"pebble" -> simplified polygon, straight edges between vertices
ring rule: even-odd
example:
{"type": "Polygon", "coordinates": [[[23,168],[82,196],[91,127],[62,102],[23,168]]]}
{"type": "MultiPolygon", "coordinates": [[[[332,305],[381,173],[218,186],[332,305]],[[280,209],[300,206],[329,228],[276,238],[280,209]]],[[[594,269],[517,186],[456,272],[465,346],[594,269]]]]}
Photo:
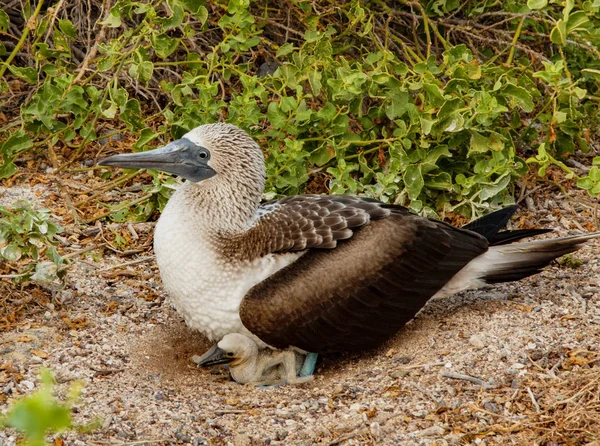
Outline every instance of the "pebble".
{"type": "Polygon", "coordinates": [[[522,369],[526,368],[524,367],[526,366],[520,363],[515,363],[506,369],[506,373],[509,374],[514,374],[512,375],[519,373],[522,369]]]}
{"type": "Polygon", "coordinates": [[[416,437],[429,437],[439,435],[443,435],[445,431],[444,428],[438,425],[437,425],[415,432],[416,437]]]}
{"type": "Polygon", "coordinates": [[[399,369],[389,374],[390,377],[395,379],[402,378],[406,376],[410,373],[410,371],[406,369],[399,369]]]}
{"type": "Polygon", "coordinates": [[[485,343],[483,341],[479,336],[474,334],[469,339],[469,343],[474,347],[478,349],[484,348],[485,347],[485,343]]]}
{"type": "Polygon", "coordinates": [[[379,423],[378,422],[374,422],[370,424],[369,428],[371,433],[375,439],[376,440],[380,438],[381,436],[381,428],[379,423]]]}
{"type": "Polygon", "coordinates": [[[33,390],[35,386],[35,385],[32,381],[26,380],[24,380],[19,383],[20,388],[21,387],[23,387],[29,391],[33,390]]]}

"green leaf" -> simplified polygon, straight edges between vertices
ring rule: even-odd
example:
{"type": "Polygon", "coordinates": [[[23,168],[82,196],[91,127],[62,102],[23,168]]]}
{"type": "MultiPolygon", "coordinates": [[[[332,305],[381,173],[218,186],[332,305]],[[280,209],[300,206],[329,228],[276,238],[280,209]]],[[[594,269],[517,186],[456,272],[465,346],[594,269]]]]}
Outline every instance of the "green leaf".
{"type": "Polygon", "coordinates": [[[276,55],[278,57],[282,57],[287,55],[295,51],[296,50],[295,46],[291,43],[285,43],[277,50],[276,55]]]}
{"type": "Polygon", "coordinates": [[[425,90],[427,94],[427,98],[429,102],[435,107],[441,107],[445,101],[442,90],[440,88],[437,84],[429,83],[424,83],[423,86],[423,90],[425,90]]]}
{"type": "Polygon", "coordinates": [[[587,13],[583,11],[577,11],[572,14],[571,13],[567,22],[567,35],[571,34],[574,31],[585,29],[584,25],[588,24],[590,21],[587,13]]]}
{"type": "Polygon", "coordinates": [[[532,112],[534,108],[533,99],[532,95],[524,88],[511,84],[506,84],[500,92],[500,94],[512,100],[515,104],[519,106],[526,112],[532,112]]]}
{"type": "Polygon", "coordinates": [[[196,0],[177,0],[177,3],[181,4],[183,8],[191,13],[198,18],[201,24],[205,23],[208,17],[208,11],[204,5],[206,1],[196,0]]]}
{"type": "Polygon", "coordinates": [[[121,26],[121,14],[117,6],[114,6],[110,11],[106,18],[102,21],[98,24],[109,26],[107,27],[113,28],[117,28],[121,26]]]}
{"type": "Polygon", "coordinates": [[[15,174],[18,170],[17,166],[11,161],[4,163],[0,168],[0,179],[10,178],[11,176],[15,174]]]}
{"type": "Polygon", "coordinates": [[[2,9],[0,9],[0,31],[1,31],[5,32],[8,28],[10,22],[8,14],[2,9]]]}
{"type": "Polygon", "coordinates": [[[425,186],[430,189],[441,190],[445,190],[449,191],[452,190],[452,179],[450,174],[446,172],[442,172],[436,175],[427,175],[425,181],[425,186]]]}
{"type": "Polygon", "coordinates": [[[20,259],[23,253],[21,248],[16,243],[12,243],[0,249],[0,255],[8,261],[14,262],[20,259]]]}
{"type": "Polygon", "coordinates": [[[112,101],[107,101],[110,105],[109,107],[102,110],[102,115],[109,119],[113,119],[116,115],[118,108],[116,104],[112,101]]]}
{"type": "Polygon", "coordinates": [[[551,41],[558,45],[566,45],[567,31],[566,25],[568,25],[564,19],[559,19],[550,34],[551,41]]]}
{"type": "Polygon", "coordinates": [[[139,137],[137,141],[134,145],[134,149],[138,150],[145,146],[151,141],[158,137],[160,135],[151,128],[144,128],[141,132],[139,137]]]}
{"type": "Polygon", "coordinates": [[[506,173],[495,182],[495,184],[487,185],[482,186],[480,196],[482,200],[487,200],[496,196],[502,191],[506,189],[510,180],[510,174],[506,173]]]}
{"type": "Polygon", "coordinates": [[[31,84],[36,84],[38,81],[38,71],[30,67],[16,67],[10,64],[9,70],[16,76],[20,79],[25,81],[31,84]]]}
{"type": "Polygon", "coordinates": [[[331,121],[335,116],[337,112],[336,106],[332,103],[328,102],[317,112],[317,116],[321,119],[327,122],[331,121]]]}
{"type": "Polygon", "coordinates": [[[548,2],[547,0],[528,0],[527,3],[528,8],[532,10],[539,10],[544,8],[547,6],[548,2]]]}
{"type": "Polygon", "coordinates": [[[408,112],[409,97],[409,93],[406,91],[400,90],[389,92],[387,101],[389,105],[386,107],[385,112],[388,119],[393,120],[401,117],[408,112]]]}
{"type": "Polygon", "coordinates": [[[72,39],[75,39],[77,35],[77,30],[71,21],[66,19],[62,19],[64,20],[59,20],[59,27],[62,32],[68,37],[72,39]]]}
{"type": "Polygon", "coordinates": [[[421,170],[421,165],[409,165],[406,169],[403,175],[403,179],[408,195],[411,200],[416,200],[421,192],[424,185],[424,181],[421,170]]]}
{"type": "Polygon", "coordinates": [[[420,119],[421,127],[423,135],[429,135],[433,126],[436,122],[436,120],[432,120],[425,118],[421,117],[420,119]]]}
{"type": "Polygon", "coordinates": [[[179,43],[179,39],[173,38],[165,34],[160,34],[158,35],[152,35],[151,40],[154,49],[157,55],[162,58],[166,58],[174,52],[177,47],[179,43]]]}
{"type": "Polygon", "coordinates": [[[178,27],[182,24],[184,17],[184,9],[180,2],[172,0],[168,2],[172,13],[170,17],[158,19],[157,22],[162,23],[163,27],[163,30],[167,30],[178,27]]]}
{"type": "Polygon", "coordinates": [[[0,147],[0,155],[7,156],[11,156],[20,152],[28,149],[32,147],[33,143],[28,135],[22,130],[18,130],[11,135],[0,147]]]}
{"type": "Polygon", "coordinates": [[[322,146],[312,152],[309,159],[313,163],[320,167],[327,163],[335,156],[335,152],[332,147],[328,144],[323,144],[322,146]]]}
{"type": "Polygon", "coordinates": [[[50,374],[47,370],[42,370],[42,388],[31,395],[18,400],[9,411],[4,423],[8,426],[16,429],[24,434],[28,440],[27,444],[32,445],[46,445],[45,436],[48,431],[53,432],[60,432],[71,427],[71,410],[68,404],[57,401],[52,394],[52,378],[50,374]]]}

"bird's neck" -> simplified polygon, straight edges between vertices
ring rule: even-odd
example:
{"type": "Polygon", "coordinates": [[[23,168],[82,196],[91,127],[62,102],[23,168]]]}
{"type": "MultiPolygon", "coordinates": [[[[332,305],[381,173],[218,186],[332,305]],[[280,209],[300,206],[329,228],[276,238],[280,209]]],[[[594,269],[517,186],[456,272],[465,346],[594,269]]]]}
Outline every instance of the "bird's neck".
{"type": "Polygon", "coordinates": [[[245,231],[253,224],[257,209],[260,203],[264,186],[264,179],[260,178],[260,185],[256,178],[237,179],[215,177],[199,183],[186,183],[179,192],[183,195],[183,203],[198,216],[205,229],[222,235],[235,234],[245,231]]]}

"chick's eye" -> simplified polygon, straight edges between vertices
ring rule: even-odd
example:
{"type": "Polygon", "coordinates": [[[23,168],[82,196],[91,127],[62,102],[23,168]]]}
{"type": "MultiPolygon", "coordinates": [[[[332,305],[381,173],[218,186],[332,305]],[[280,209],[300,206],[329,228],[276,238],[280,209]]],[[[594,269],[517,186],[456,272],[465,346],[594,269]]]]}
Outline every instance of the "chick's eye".
{"type": "Polygon", "coordinates": [[[198,157],[202,159],[204,159],[208,158],[208,153],[204,151],[202,151],[198,153],[198,157]]]}
{"type": "Polygon", "coordinates": [[[233,356],[233,352],[230,352],[226,353],[226,356],[231,357],[233,356]]]}

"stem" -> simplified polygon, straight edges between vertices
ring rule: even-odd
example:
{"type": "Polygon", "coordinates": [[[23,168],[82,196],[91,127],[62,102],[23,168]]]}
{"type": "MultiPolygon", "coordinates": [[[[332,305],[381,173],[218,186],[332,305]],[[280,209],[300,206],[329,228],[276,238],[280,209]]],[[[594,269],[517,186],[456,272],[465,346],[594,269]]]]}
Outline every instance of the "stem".
{"type": "Polygon", "coordinates": [[[2,77],[12,61],[16,56],[24,44],[29,33],[31,29],[35,28],[34,22],[36,17],[39,13],[43,5],[44,0],[39,0],[38,4],[34,12],[25,25],[23,32],[19,41],[9,56],[4,63],[0,68],[0,78],[2,77]]]}
{"type": "Polygon", "coordinates": [[[506,63],[506,65],[510,66],[514,57],[517,42],[519,38],[521,31],[523,23],[524,23],[525,17],[522,17],[517,28],[514,36],[513,37],[512,43],[506,63]]]}

